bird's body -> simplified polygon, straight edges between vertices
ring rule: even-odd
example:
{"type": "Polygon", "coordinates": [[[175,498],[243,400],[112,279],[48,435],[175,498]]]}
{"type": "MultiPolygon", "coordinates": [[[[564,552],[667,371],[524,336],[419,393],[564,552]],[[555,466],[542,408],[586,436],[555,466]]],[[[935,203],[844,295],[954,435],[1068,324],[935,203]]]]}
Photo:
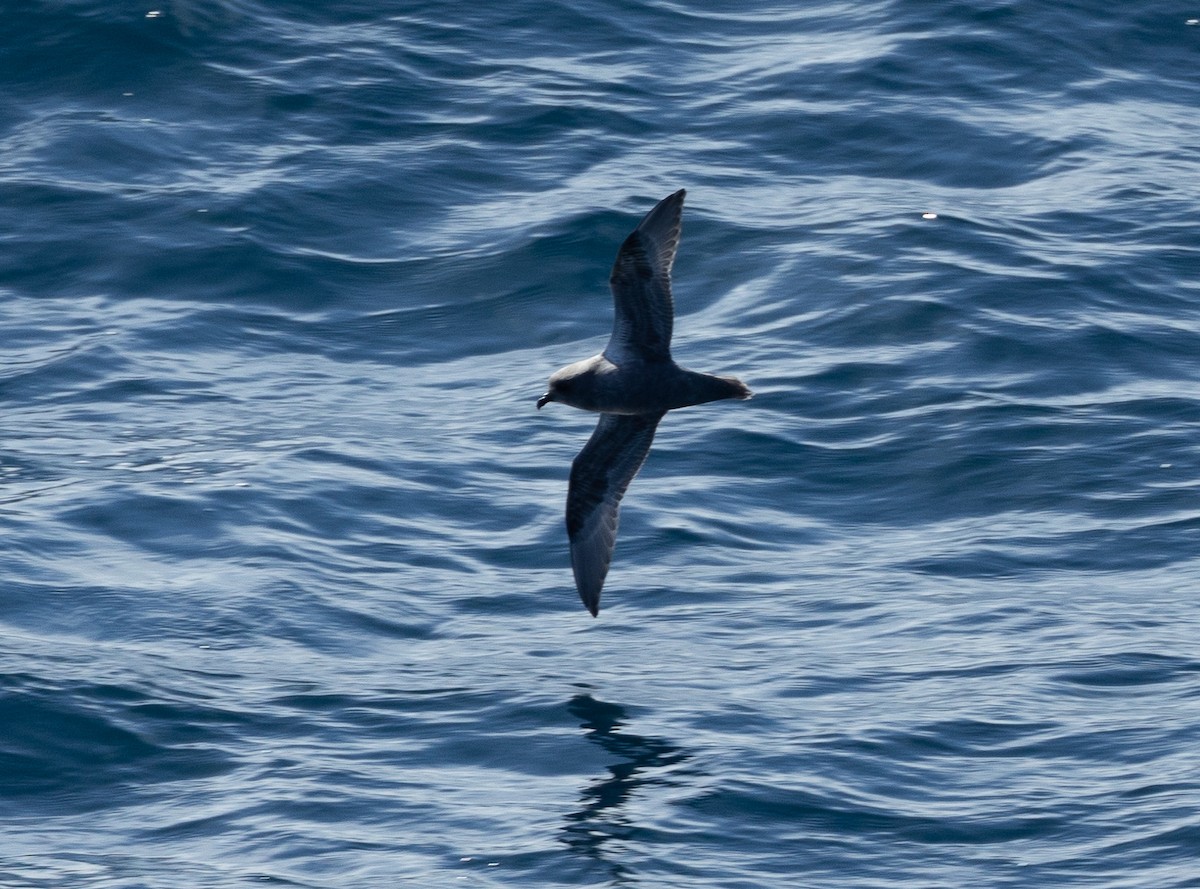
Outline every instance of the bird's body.
{"type": "Polygon", "coordinates": [[[551,391],[556,393],[552,399],[587,411],[627,415],[642,415],[696,405],[723,399],[748,397],[744,385],[736,380],[690,371],[669,360],[644,361],[629,357],[619,365],[612,363],[604,353],[565,367],[550,379],[551,391]]]}
{"type": "Polygon", "coordinates": [[[669,410],[731,398],[748,399],[752,393],[737,379],[703,374],[677,366],[670,353],[674,314],[670,274],[679,240],[684,189],[658,203],[621,245],[610,280],[615,306],[614,331],[603,353],[562,368],[550,377],[549,390],[536,403],[539,409],[551,400],[602,414],[597,428],[572,465],[566,515],[574,575],[581,599],[594,617],[598,612],[600,594],[614,548],[622,496],[644,461],[661,417],[669,410]]]}

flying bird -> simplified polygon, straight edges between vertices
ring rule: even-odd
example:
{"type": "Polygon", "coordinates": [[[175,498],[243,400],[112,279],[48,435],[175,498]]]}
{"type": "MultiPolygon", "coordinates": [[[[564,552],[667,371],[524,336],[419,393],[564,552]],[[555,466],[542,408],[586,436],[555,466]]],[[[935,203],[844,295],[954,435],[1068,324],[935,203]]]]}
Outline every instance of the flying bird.
{"type": "Polygon", "coordinates": [[[719,400],[751,398],[751,391],[738,379],[705,374],[682,368],[673,361],[670,351],[674,312],[670,274],[679,242],[685,190],[681,189],[658,203],[621,245],[609,279],[615,306],[614,330],[604,352],[560,369],[550,377],[548,391],[537,400],[538,409],[553,401],[601,414],[596,429],[572,465],[565,511],[574,578],[580,597],[593,617],[598,615],[600,595],[609,568],[617,534],[620,501],[647,456],[659,422],[667,411],[719,400]]]}

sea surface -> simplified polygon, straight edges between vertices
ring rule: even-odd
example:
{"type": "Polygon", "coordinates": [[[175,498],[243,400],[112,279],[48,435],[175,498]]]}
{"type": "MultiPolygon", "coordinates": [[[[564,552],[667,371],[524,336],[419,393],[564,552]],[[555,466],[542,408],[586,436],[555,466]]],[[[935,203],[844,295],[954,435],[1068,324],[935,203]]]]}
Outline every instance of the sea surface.
{"type": "Polygon", "coordinates": [[[489,3],[61,0],[14,5],[0,30],[0,887],[7,889],[523,887],[956,889],[962,887],[1200,888],[1200,4],[1171,2],[590,0],[489,3]],[[573,589],[563,517],[568,470],[596,418],[557,403],[535,410],[550,372],[602,349],[613,321],[607,276],[619,242],[659,198],[688,189],[675,281],[677,360],[747,381],[756,397],[672,412],[629,495],[599,618],[588,616],[573,589]]]}

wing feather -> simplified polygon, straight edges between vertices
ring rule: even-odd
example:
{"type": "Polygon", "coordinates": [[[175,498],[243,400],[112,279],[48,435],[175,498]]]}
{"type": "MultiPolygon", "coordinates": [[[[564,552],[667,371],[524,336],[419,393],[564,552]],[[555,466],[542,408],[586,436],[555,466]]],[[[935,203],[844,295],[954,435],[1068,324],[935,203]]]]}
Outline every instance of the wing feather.
{"type": "Polygon", "coordinates": [[[670,275],[680,238],[682,209],[686,192],[682,189],[664,199],[649,212],[621,246],[611,273],[610,284],[614,299],[615,313],[613,333],[604,354],[613,363],[619,365],[626,359],[669,360],[674,314],[670,275]]]}
{"type": "Polygon", "coordinates": [[[580,597],[593,616],[598,614],[600,594],[610,564],[619,522],[619,508],[622,497],[646,458],[662,413],[641,415],[602,414],[594,433],[572,464],[567,502],[566,517],[573,571],[580,597]]]}

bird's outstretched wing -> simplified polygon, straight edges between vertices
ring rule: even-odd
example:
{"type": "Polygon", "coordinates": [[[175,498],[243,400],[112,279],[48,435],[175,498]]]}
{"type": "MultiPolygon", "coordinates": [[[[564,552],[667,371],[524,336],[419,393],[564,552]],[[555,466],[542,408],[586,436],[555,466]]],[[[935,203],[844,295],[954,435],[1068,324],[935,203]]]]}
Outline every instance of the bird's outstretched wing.
{"type": "Polygon", "coordinates": [[[649,212],[623,243],[618,253],[610,278],[615,308],[614,330],[604,353],[607,359],[618,366],[626,359],[669,360],[674,315],[670,276],[680,238],[682,208],[686,191],[681,189],[663,200],[649,212]]]}
{"type": "Polygon", "coordinates": [[[618,528],[620,500],[646,458],[662,413],[641,415],[602,414],[594,433],[572,464],[567,502],[566,517],[574,575],[581,599],[593,616],[597,616],[601,590],[610,564],[618,528]]]}

